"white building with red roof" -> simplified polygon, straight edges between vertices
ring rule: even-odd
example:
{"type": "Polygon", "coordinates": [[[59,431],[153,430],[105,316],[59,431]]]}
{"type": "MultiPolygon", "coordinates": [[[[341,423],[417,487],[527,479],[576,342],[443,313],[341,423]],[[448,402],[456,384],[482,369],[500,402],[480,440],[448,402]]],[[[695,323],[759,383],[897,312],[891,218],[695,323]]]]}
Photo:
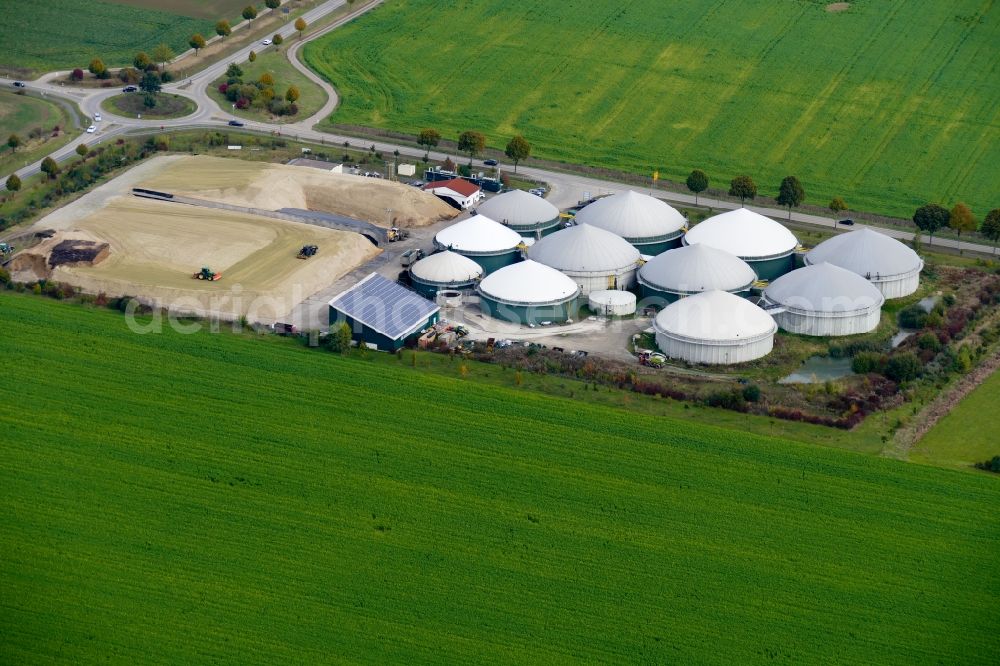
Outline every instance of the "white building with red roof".
{"type": "Polygon", "coordinates": [[[484,196],[480,188],[472,182],[459,178],[449,180],[433,182],[425,185],[423,189],[441,198],[451,205],[461,209],[468,209],[480,201],[484,196]]]}

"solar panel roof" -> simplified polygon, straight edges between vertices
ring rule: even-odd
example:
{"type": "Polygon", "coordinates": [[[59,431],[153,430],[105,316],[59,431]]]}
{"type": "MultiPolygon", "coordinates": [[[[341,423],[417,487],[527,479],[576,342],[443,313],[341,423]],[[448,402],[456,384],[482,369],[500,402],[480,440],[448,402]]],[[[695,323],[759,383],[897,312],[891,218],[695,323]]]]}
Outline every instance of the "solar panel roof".
{"type": "Polygon", "coordinates": [[[399,284],[373,272],[351,288],[343,292],[330,301],[330,306],[345,315],[392,339],[402,338],[418,329],[429,317],[440,309],[437,305],[399,284]]]}

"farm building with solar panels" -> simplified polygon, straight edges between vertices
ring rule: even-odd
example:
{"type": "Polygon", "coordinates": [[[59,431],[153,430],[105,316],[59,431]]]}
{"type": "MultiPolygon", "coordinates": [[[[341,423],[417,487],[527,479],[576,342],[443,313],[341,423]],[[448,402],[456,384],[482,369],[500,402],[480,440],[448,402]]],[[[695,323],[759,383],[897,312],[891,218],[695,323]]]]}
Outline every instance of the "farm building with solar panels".
{"type": "Polygon", "coordinates": [[[331,329],[345,322],[351,328],[352,338],[362,344],[375,345],[379,350],[394,351],[403,347],[406,343],[437,322],[440,309],[437,305],[403,286],[376,273],[372,273],[352,287],[329,301],[329,321],[331,329]]]}

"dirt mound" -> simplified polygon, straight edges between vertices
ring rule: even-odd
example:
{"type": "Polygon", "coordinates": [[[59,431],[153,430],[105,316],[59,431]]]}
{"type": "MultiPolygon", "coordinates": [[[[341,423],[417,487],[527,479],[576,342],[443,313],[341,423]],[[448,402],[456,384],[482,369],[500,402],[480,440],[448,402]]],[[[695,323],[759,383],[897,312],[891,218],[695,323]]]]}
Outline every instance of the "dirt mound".
{"type": "Polygon", "coordinates": [[[400,183],[351,175],[330,173],[310,168],[205,156],[186,156],[163,164],[163,168],[143,181],[143,187],[232,204],[274,210],[285,208],[300,208],[337,214],[383,226],[419,227],[455,217],[458,212],[433,195],[400,183]]]}
{"type": "Polygon", "coordinates": [[[48,259],[48,265],[52,268],[61,266],[96,265],[108,257],[110,251],[108,243],[85,240],[64,240],[53,246],[48,259]]]}
{"type": "Polygon", "coordinates": [[[834,13],[846,11],[850,6],[850,2],[834,2],[826,5],[825,10],[828,12],[834,13]]]}
{"type": "Polygon", "coordinates": [[[110,251],[110,245],[84,232],[72,231],[45,233],[43,242],[15,254],[8,266],[11,275],[16,281],[29,282],[51,278],[55,268],[62,266],[90,266],[98,264],[108,258],[110,251]]]}

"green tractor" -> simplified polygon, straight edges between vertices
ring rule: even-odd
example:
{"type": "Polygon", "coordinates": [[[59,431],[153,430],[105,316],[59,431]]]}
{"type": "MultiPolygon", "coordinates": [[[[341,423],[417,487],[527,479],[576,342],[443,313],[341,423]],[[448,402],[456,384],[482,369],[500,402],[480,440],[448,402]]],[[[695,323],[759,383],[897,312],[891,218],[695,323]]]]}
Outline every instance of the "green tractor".
{"type": "Polygon", "coordinates": [[[192,277],[199,280],[214,281],[220,280],[223,274],[213,271],[207,267],[203,267],[200,271],[194,274],[192,277]]]}

